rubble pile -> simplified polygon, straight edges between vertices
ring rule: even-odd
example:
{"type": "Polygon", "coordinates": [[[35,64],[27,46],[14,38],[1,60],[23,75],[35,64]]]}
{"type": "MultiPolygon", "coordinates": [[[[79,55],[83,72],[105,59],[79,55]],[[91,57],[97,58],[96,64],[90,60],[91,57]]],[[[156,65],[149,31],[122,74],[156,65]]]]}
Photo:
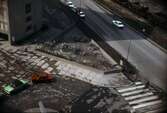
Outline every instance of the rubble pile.
{"type": "Polygon", "coordinates": [[[27,70],[25,66],[26,65],[25,63],[21,63],[17,58],[15,55],[11,55],[11,54],[3,50],[1,50],[0,53],[0,80],[1,78],[0,84],[1,86],[4,82],[8,82],[6,83],[10,82],[11,78],[14,78],[12,79],[23,77],[23,78],[27,76],[29,76],[30,72],[30,71],[27,70]]]}
{"type": "Polygon", "coordinates": [[[105,58],[100,50],[100,48],[95,45],[91,40],[86,37],[74,37],[71,39],[65,39],[61,41],[56,40],[43,43],[44,44],[39,44],[36,49],[44,52],[49,53],[56,56],[69,60],[74,61],[78,63],[93,67],[94,68],[99,69],[104,71],[108,71],[108,70],[112,69],[112,64],[105,58]]]}

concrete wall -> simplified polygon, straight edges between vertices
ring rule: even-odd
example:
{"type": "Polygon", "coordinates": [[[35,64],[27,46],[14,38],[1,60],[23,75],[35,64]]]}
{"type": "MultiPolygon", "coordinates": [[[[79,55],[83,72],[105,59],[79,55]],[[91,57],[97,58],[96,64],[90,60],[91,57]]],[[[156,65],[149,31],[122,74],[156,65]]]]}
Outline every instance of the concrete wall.
{"type": "Polygon", "coordinates": [[[19,41],[24,40],[24,38],[28,38],[31,34],[40,30],[42,23],[42,4],[41,0],[8,0],[8,6],[9,24],[9,37],[12,44],[19,41]],[[26,13],[26,4],[31,4],[31,9],[30,13],[26,13]],[[31,20],[27,22],[26,19],[26,18],[31,17],[31,20]],[[27,30],[28,26],[31,26],[31,29],[27,30]]]}

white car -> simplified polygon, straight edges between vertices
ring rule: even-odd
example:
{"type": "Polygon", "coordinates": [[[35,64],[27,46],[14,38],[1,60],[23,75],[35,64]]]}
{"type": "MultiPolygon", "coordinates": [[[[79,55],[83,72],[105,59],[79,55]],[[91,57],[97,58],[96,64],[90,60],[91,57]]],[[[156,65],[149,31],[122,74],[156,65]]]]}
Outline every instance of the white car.
{"type": "Polygon", "coordinates": [[[123,28],[124,26],[124,25],[121,21],[117,20],[113,20],[112,23],[116,26],[120,28],[123,28]]]}
{"type": "Polygon", "coordinates": [[[66,4],[69,6],[67,7],[73,8],[74,6],[74,4],[70,1],[69,0],[66,4]]]}
{"type": "Polygon", "coordinates": [[[85,18],[86,15],[85,14],[83,11],[79,11],[78,14],[80,17],[81,18],[85,18]]]}

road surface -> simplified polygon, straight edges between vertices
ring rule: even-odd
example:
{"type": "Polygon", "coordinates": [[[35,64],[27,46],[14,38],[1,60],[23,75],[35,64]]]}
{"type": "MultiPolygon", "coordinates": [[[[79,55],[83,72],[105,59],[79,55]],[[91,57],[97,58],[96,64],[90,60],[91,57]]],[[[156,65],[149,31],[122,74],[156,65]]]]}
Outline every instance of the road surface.
{"type": "Polygon", "coordinates": [[[139,71],[140,75],[153,83],[166,91],[167,87],[166,80],[167,82],[167,54],[154,45],[148,41],[140,34],[135,31],[130,27],[127,25],[125,25],[125,28],[121,29],[117,28],[111,24],[114,16],[113,14],[106,13],[108,12],[102,8],[98,6],[99,5],[91,0],[82,0],[80,6],[80,1],[78,0],[71,0],[77,7],[81,7],[86,14],[85,23],[87,24],[103,38],[106,42],[107,43],[119,52],[123,57],[127,58],[128,52],[128,48],[130,44],[130,40],[131,42],[130,51],[128,59],[128,61],[132,63],[139,71]]]}

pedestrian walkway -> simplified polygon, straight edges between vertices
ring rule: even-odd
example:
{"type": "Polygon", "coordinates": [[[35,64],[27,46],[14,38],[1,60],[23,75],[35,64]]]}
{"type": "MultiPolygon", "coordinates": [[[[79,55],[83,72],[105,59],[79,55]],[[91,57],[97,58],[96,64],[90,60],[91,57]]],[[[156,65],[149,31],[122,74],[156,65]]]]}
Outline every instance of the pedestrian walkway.
{"type": "Polygon", "coordinates": [[[134,112],[138,111],[140,113],[158,113],[162,112],[163,109],[164,111],[165,104],[163,100],[160,96],[156,94],[148,87],[144,84],[142,82],[138,81],[139,82],[135,82],[132,86],[120,88],[117,88],[117,90],[120,94],[125,100],[126,101],[127,101],[129,105],[132,109],[132,112],[134,112]]]}

